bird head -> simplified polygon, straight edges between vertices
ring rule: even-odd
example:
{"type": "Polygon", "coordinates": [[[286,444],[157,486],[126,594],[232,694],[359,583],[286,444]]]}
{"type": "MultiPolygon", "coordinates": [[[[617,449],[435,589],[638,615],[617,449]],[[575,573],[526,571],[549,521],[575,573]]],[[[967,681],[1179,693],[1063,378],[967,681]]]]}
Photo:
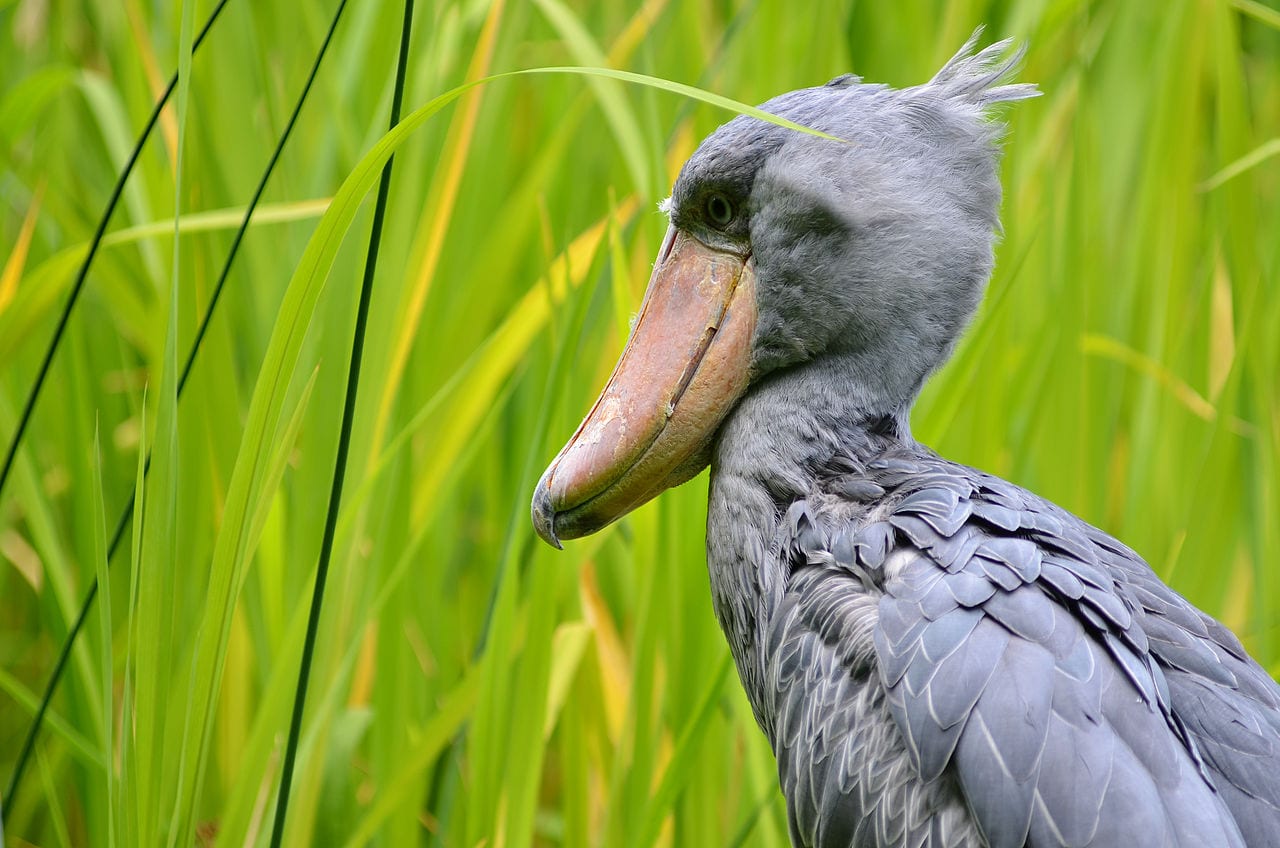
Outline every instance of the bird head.
{"type": "Polygon", "coordinates": [[[551,545],[595,532],[661,492],[691,478],[708,464],[716,432],[737,403],[763,379],[809,362],[836,356],[857,371],[858,390],[886,414],[905,414],[927,376],[946,359],[980,300],[992,266],[1000,196],[997,141],[1002,127],[988,115],[990,104],[1037,95],[1034,85],[1000,85],[1017,67],[1022,52],[1008,56],[1009,41],[974,52],[978,33],[925,85],[898,90],[845,75],[823,86],[782,94],[760,108],[821,133],[804,133],[748,116],[736,117],[709,136],[685,164],[663,208],[671,220],[628,343],[606,386],[578,430],[547,469],[533,494],[532,517],[538,534],[551,545]]]}

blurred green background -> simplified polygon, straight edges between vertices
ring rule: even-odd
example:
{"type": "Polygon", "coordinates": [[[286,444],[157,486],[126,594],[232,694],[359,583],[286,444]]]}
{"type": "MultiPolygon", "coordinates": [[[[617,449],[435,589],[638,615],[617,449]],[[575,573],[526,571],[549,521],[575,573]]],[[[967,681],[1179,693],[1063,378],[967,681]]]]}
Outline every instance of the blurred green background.
{"type": "MultiPolygon", "coordinates": [[[[787,832],[771,754],[740,692],[710,608],[703,550],[705,475],[560,554],[537,541],[527,520],[531,484],[583,416],[617,356],[666,224],[656,208],[681,162],[729,113],[665,91],[580,75],[530,75],[475,88],[401,140],[376,286],[346,486],[285,844],[489,846],[785,846],[787,832]]],[[[194,60],[186,106],[167,109],[125,192],[0,503],[0,779],[7,780],[53,662],[135,481],[143,449],[158,446],[141,531],[128,535],[54,702],[19,795],[1,800],[9,845],[255,845],[267,842],[335,453],[347,359],[373,194],[348,224],[328,202],[386,130],[401,5],[353,0],[238,260],[175,418],[171,413],[173,348],[183,358],[236,227],[337,4],[233,1],[194,60]],[[183,227],[174,279],[175,164],[181,134],[183,227]],[[329,275],[306,276],[326,244],[336,252],[329,275]],[[269,351],[291,329],[299,348],[269,351]]],[[[1020,482],[1125,540],[1192,601],[1226,622],[1273,674],[1280,662],[1280,11],[1252,0],[948,2],[785,2],[424,0],[418,4],[405,108],[489,73],[548,65],[608,65],[694,85],[750,104],[851,71],[895,86],[923,82],[983,22],[986,41],[1013,35],[1031,44],[1022,77],[1045,94],[1008,110],[1003,239],[989,296],[953,361],[928,386],[913,417],[916,436],[945,455],[1020,482]]],[[[0,0],[0,437],[6,446],[87,242],[137,133],[179,59],[182,2],[0,0]]]]}

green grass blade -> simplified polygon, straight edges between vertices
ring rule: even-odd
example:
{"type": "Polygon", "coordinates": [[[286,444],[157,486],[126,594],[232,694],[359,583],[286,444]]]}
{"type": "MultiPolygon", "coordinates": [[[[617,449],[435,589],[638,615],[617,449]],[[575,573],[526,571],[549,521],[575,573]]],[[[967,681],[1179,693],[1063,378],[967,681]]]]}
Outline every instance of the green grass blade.
{"type": "MultiPolygon", "coordinates": [[[[105,762],[102,757],[100,746],[79,730],[64,717],[54,712],[46,712],[45,719],[56,735],[68,744],[76,756],[95,767],[105,768],[105,762]]],[[[33,691],[25,686],[7,670],[0,668],[0,690],[4,691],[11,699],[22,706],[25,711],[34,715],[41,703],[33,691]]]]}
{"type": "MultiPolygon", "coordinates": [[[[282,843],[295,762],[310,674],[310,670],[338,519],[358,390],[370,302],[392,174],[393,159],[388,158],[381,175],[366,259],[352,345],[338,447],[309,617],[281,779],[281,786],[272,833],[272,847],[278,848],[282,843]]],[[[392,103],[390,124],[393,128],[399,121],[403,97],[413,16],[413,0],[405,0],[395,87],[392,103]]]]}
{"type": "Polygon", "coordinates": [[[170,709],[181,705],[175,696],[182,688],[175,677],[171,646],[178,644],[175,614],[180,605],[178,580],[179,446],[177,407],[178,361],[177,357],[182,269],[177,227],[182,203],[185,127],[189,98],[193,0],[183,0],[179,45],[179,72],[176,102],[178,133],[174,185],[174,250],[168,302],[168,318],[163,351],[152,456],[151,496],[147,499],[139,567],[137,679],[136,709],[140,821],[139,840],[144,844],[159,844],[167,833],[170,845],[175,834],[166,824],[175,798],[174,763],[181,769],[181,752],[176,756],[169,732],[170,709]]]}
{"type": "Polygon", "coordinates": [[[102,472],[101,449],[99,431],[95,428],[93,452],[94,540],[94,560],[96,577],[102,600],[100,607],[99,654],[102,687],[101,691],[103,719],[101,733],[104,766],[103,771],[107,812],[107,845],[111,848],[116,845],[117,828],[115,818],[117,802],[114,768],[114,729],[115,715],[114,692],[114,663],[111,588],[108,576],[109,560],[102,472]]]}
{"type": "MultiPolygon", "coordinates": [[[[212,230],[228,227],[238,219],[239,224],[216,285],[184,363],[177,387],[178,397],[183,392],[213,315],[217,307],[239,248],[251,222],[261,223],[298,220],[323,212],[328,204],[327,200],[269,206],[258,211],[260,200],[298,118],[346,5],[344,0],[336,10],[327,34],[313,62],[311,70],[249,204],[243,210],[227,210],[183,216],[176,214],[172,229],[175,245],[175,267],[177,263],[177,238],[179,234],[212,230]]],[[[57,687],[71,650],[102,582],[98,574],[83,601],[78,618],[67,635],[46,687],[41,706],[28,732],[29,739],[34,739],[39,732],[44,710],[57,687]]],[[[160,234],[165,226],[157,222],[114,233],[102,240],[103,245],[126,244],[132,241],[160,234]]],[[[130,517],[134,512],[134,501],[131,497],[120,517],[106,554],[106,563],[108,567],[122,538],[130,517]]],[[[88,254],[90,247],[66,250],[60,255],[73,262],[78,261],[80,249],[88,254]]],[[[151,458],[149,453],[140,473],[144,479],[150,468],[151,458]]]]}
{"type": "Polygon", "coordinates": [[[706,727],[714,713],[714,708],[732,667],[731,657],[726,653],[718,667],[710,677],[693,717],[681,733],[675,745],[671,760],[662,774],[661,779],[646,807],[641,827],[632,844],[645,847],[653,845],[659,833],[663,821],[670,813],[675,798],[684,787],[698,755],[706,727]]]}
{"type": "Polygon", "coordinates": [[[381,793],[356,825],[346,844],[349,848],[367,845],[380,825],[395,808],[406,801],[407,789],[414,785],[414,778],[423,774],[432,766],[474,708],[478,687],[478,678],[472,674],[459,683],[456,688],[443,698],[437,710],[433,712],[428,723],[421,732],[419,742],[406,755],[398,772],[387,781],[387,790],[381,793]]]}
{"type": "Polygon", "coordinates": [[[1255,0],[1230,0],[1231,5],[1243,13],[1273,28],[1280,29],[1280,11],[1255,0]]]}
{"type": "MultiPolygon", "coordinates": [[[[49,369],[66,329],[67,322],[82,290],[91,263],[104,234],[107,225],[140,153],[178,79],[175,74],[164,94],[157,103],[118,179],[99,222],[90,246],[54,332],[36,379],[28,396],[17,428],[11,437],[3,462],[0,466],[0,494],[2,494],[13,464],[13,460],[48,374],[49,369]]],[[[220,0],[193,44],[193,50],[199,46],[229,0],[220,0]]],[[[4,797],[11,797],[18,781],[14,779],[4,797]]],[[[20,779],[22,759],[14,776],[20,779]]]]}
{"type": "MultiPolygon", "coordinates": [[[[636,117],[628,105],[618,81],[606,77],[589,78],[591,86],[611,128],[628,166],[635,190],[646,191],[652,187],[643,139],[636,117]]],[[[536,0],[536,4],[552,24],[579,62],[588,66],[603,66],[607,64],[605,53],[595,42],[579,18],[560,0],[536,0]]]]}
{"type": "Polygon", "coordinates": [[[1204,182],[1200,188],[1204,191],[1212,191],[1232,179],[1261,164],[1273,156],[1280,155],[1280,138],[1269,140],[1239,159],[1223,168],[1204,182]]]}

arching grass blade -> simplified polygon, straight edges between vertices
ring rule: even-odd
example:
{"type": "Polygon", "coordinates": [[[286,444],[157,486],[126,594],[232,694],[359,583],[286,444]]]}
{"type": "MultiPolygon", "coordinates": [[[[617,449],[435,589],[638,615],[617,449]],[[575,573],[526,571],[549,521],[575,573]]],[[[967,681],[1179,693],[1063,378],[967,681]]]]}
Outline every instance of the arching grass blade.
{"type": "MultiPolygon", "coordinates": [[[[383,168],[376,201],[364,271],[352,345],[337,454],[300,668],[272,832],[271,846],[277,848],[281,845],[298,745],[306,696],[324,592],[338,519],[356,402],[368,315],[394,161],[390,157],[383,168]]],[[[403,98],[413,14],[413,0],[406,0],[405,5],[389,129],[394,129],[399,122],[403,98]]]]}

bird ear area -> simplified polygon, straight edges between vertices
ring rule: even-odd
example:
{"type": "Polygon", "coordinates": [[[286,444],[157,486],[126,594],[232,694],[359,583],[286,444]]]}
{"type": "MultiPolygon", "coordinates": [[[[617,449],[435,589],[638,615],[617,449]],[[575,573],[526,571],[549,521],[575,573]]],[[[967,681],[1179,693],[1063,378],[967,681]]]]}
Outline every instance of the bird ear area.
{"type": "Polygon", "coordinates": [[[842,200],[842,196],[832,194],[833,185],[829,182],[818,184],[812,180],[778,171],[761,176],[762,195],[770,199],[753,215],[752,230],[753,246],[771,233],[790,242],[798,239],[810,244],[845,237],[859,229],[856,217],[842,200]]]}

